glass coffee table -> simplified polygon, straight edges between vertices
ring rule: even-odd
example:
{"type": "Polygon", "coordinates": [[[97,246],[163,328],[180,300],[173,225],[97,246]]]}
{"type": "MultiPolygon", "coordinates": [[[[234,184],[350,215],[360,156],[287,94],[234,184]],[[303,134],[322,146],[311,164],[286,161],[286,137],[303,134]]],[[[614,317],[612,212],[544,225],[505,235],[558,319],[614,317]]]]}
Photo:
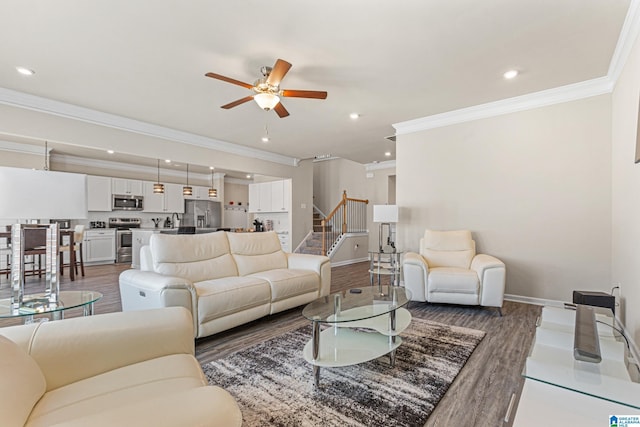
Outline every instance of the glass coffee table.
{"type": "Polygon", "coordinates": [[[0,299],[0,319],[5,318],[13,318],[24,317],[24,323],[32,323],[34,315],[50,314],[53,320],[59,320],[64,318],[64,311],[73,308],[83,308],[83,316],[93,315],[93,307],[95,302],[104,296],[99,292],[80,290],[73,291],[62,291],[58,293],[58,303],[50,303],[44,293],[40,294],[33,294],[25,295],[25,303],[17,309],[12,308],[11,302],[11,298],[0,299]]]}
{"type": "Polygon", "coordinates": [[[312,322],[312,339],[304,346],[303,355],[306,361],[313,365],[314,378],[316,387],[319,383],[321,367],[336,367],[353,365],[372,360],[389,353],[391,367],[395,365],[396,350],[403,342],[399,336],[411,323],[411,314],[404,306],[410,301],[411,293],[403,287],[385,286],[352,289],[320,298],[303,308],[303,316],[312,322]],[[320,324],[326,324],[331,326],[321,331],[320,324]]]}

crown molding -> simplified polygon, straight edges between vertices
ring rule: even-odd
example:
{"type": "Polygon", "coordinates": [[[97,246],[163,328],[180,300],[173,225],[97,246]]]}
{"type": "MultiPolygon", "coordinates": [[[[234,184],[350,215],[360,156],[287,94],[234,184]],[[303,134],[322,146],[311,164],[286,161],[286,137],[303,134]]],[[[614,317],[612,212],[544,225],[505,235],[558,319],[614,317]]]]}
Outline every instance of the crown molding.
{"type": "Polygon", "coordinates": [[[254,182],[252,180],[235,178],[233,177],[225,177],[224,180],[225,183],[235,184],[244,185],[248,185],[254,182]]]}
{"type": "MultiPolygon", "coordinates": [[[[157,173],[157,167],[153,166],[135,165],[106,160],[92,159],[81,157],[55,153],[51,155],[51,161],[65,165],[71,165],[88,167],[105,169],[122,172],[135,173],[146,173],[155,176],[157,173]]],[[[185,171],[180,171],[169,168],[161,168],[161,175],[164,177],[173,177],[182,180],[185,178],[185,171]]],[[[190,172],[188,176],[203,181],[207,181],[211,179],[211,173],[206,174],[190,172]]],[[[225,173],[214,173],[214,179],[224,179],[225,173]]]]}
{"type": "Polygon", "coordinates": [[[291,166],[297,166],[298,159],[291,157],[252,148],[169,128],[87,108],[42,97],[24,93],[0,87],[0,104],[31,110],[116,129],[172,141],[220,151],[241,156],[248,157],[291,166]]]}
{"type": "Polygon", "coordinates": [[[365,165],[365,170],[368,171],[387,169],[395,168],[396,166],[396,160],[388,160],[390,161],[386,161],[375,163],[369,163],[365,165]]]}
{"type": "MultiPolygon", "coordinates": [[[[13,142],[8,141],[0,140],[0,150],[14,152],[23,154],[27,154],[44,155],[45,151],[44,147],[42,147],[35,145],[24,144],[13,142]]],[[[47,152],[51,154],[52,148],[48,148],[47,152]]]]}
{"type": "Polygon", "coordinates": [[[624,22],[612,57],[607,75],[615,85],[623,69],[640,32],[640,0],[631,0],[627,14],[624,22]]]}
{"type": "Polygon", "coordinates": [[[551,89],[461,109],[412,120],[399,123],[393,125],[397,135],[401,135],[482,119],[523,111],[610,93],[613,88],[613,82],[607,77],[599,78],[551,89]]]}

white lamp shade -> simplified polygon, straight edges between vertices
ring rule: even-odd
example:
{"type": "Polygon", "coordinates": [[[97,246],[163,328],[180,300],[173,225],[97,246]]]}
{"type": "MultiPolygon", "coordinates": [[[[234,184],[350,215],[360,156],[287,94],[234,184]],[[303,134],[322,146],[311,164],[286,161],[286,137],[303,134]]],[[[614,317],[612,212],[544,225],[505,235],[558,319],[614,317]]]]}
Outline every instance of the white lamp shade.
{"type": "Polygon", "coordinates": [[[388,223],[398,223],[399,210],[397,205],[373,205],[373,222],[388,223]]]}
{"type": "Polygon", "coordinates": [[[4,167],[0,167],[0,219],[50,219],[55,218],[86,219],[88,214],[87,203],[87,175],[80,174],[4,167]]]}
{"type": "Polygon", "coordinates": [[[255,94],[254,99],[259,106],[265,110],[270,110],[274,108],[280,101],[279,97],[277,95],[269,93],[260,93],[256,95],[255,94]]]}

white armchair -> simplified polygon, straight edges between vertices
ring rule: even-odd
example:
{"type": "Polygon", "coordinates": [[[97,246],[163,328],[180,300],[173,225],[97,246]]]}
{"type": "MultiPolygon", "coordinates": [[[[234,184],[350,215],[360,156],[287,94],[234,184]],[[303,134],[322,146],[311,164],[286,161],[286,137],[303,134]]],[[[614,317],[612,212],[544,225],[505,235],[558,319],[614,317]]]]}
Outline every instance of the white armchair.
{"type": "Polygon", "coordinates": [[[424,302],[487,306],[498,308],[500,315],[503,301],[506,271],[504,263],[493,256],[482,254],[476,254],[475,243],[469,230],[447,231],[425,230],[424,236],[420,241],[420,253],[410,252],[404,255],[403,268],[405,286],[412,294],[411,300],[424,302]]]}

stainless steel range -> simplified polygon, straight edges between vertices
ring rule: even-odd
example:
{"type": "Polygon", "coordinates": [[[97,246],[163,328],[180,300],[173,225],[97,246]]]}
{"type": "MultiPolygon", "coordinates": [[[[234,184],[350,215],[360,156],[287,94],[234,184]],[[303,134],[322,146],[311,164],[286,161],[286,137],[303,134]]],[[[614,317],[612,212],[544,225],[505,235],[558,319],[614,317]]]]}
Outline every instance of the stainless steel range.
{"type": "Polygon", "coordinates": [[[108,227],[116,229],[116,263],[131,263],[132,259],[132,228],[139,228],[141,224],[141,218],[109,218],[108,227]]]}

